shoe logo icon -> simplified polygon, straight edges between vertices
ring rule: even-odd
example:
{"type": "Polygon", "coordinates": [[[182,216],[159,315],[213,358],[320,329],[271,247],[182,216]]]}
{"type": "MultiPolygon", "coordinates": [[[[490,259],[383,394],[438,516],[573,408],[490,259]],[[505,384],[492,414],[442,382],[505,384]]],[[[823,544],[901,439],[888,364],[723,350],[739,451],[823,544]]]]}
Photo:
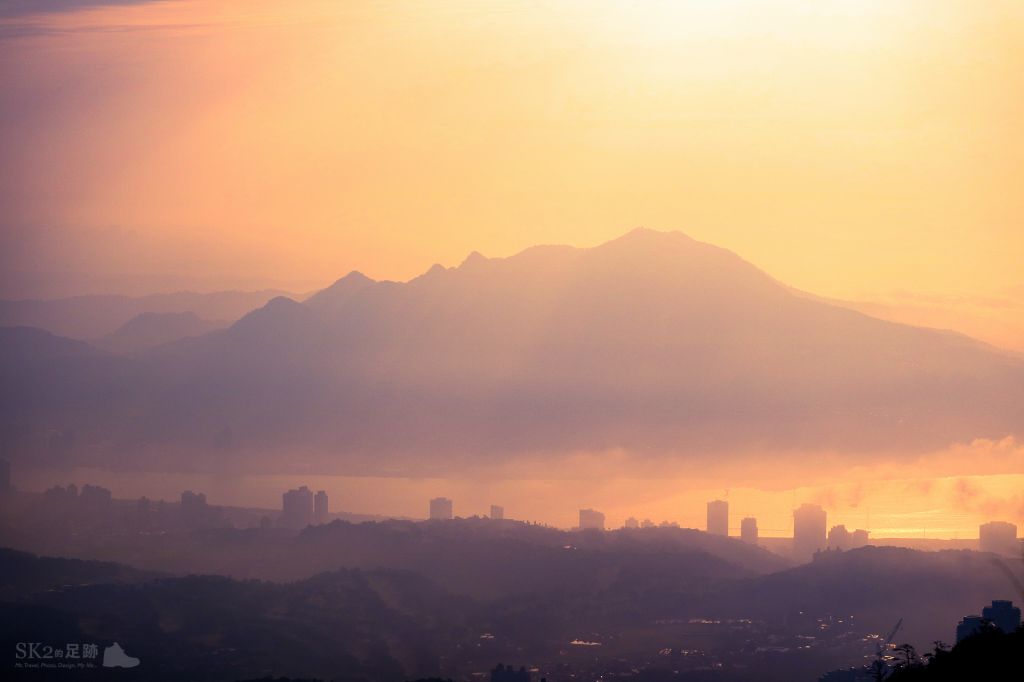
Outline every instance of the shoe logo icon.
{"type": "Polygon", "coordinates": [[[102,666],[109,668],[115,667],[130,668],[139,665],[140,661],[138,658],[127,655],[122,647],[116,642],[104,650],[102,666]]]}

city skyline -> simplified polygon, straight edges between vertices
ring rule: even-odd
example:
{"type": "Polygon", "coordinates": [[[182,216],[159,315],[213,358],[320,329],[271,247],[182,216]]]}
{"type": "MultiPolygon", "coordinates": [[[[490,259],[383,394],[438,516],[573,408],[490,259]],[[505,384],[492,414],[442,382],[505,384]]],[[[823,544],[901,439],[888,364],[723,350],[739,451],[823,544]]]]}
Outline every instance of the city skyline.
{"type": "MultiPolygon", "coordinates": [[[[845,523],[835,523],[829,510],[816,504],[805,503],[791,510],[792,523],[789,528],[775,528],[762,532],[756,517],[746,515],[736,523],[731,523],[727,501],[713,499],[705,504],[706,515],[703,526],[681,524],[677,518],[639,519],[632,515],[623,518],[620,524],[615,518],[610,520],[600,508],[579,508],[575,523],[563,526],[562,530],[585,529],[613,530],[656,526],[701,529],[711,535],[720,535],[754,544],[779,539],[791,539],[799,544],[801,514],[804,518],[805,536],[809,531],[813,537],[803,541],[803,546],[794,546],[794,551],[801,556],[827,549],[851,549],[867,545],[873,540],[925,540],[927,535],[902,534],[892,535],[873,532],[871,528],[848,529],[845,523]],[[808,522],[815,530],[806,530],[808,522]]],[[[314,494],[307,484],[283,492],[280,510],[280,522],[283,526],[297,530],[309,525],[320,525],[338,517],[339,511],[328,512],[329,495],[322,489],[314,494]]],[[[931,540],[978,540],[979,550],[1013,555],[1024,541],[1018,534],[1018,524],[999,519],[989,519],[979,524],[973,536],[968,533],[962,538],[944,538],[931,536],[931,540]]],[[[455,500],[445,497],[431,497],[428,514],[412,518],[418,520],[448,520],[474,517],[537,523],[538,519],[508,517],[503,506],[489,504],[486,513],[483,509],[454,514],[455,500]]],[[[209,505],[205,493],[186,490],[180,494],[180,504],[188,518],[208,520],[208,510],[218,508],[216,504],[209,505]]],[[[112,493],[109,489],[87,483],[82,485],[83,499],[99,496],[109,503],[112,493]]],[[[78,497],[78,487],[73,483],[66,487],[58,485],[39,491],[48,494],[58,493],[78,497]]],[[[148,504],[164,503],[163,498],[151,498],[144,495],[138,499],[148,504]]],[[[385,513],[378,514],[382,518],[406,518],[385,513]]],[[[339,513],[359,514],[358,510],[343,510],[339,513]]],[[[9,488],[10,493],[19,489],[13,483],[9,488]]]]}

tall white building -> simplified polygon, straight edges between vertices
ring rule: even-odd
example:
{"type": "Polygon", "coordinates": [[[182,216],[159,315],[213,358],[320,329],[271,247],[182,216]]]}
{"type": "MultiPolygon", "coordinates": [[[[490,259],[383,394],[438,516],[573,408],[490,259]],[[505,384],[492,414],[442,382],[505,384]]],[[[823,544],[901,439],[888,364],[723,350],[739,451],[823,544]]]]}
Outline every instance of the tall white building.
{"type": "Polygon", "coordinates": [[[759,539],[759,534],[756,517],[744,517],[741,522],[741,540],[750,544],[757,544],[759,539]]]}
{"type": "Polygon", "coordinates": [[[429,508],[429,518],[432,520],[451,520],[453,517],[453,505],[452,500],[444,497],[430,499],[429,508]]]}
{"type": "Polygon", "coordinates": [[[715,535],[728,536],[728,502],[720,500],[715,500],[707,503],[707,533],[715,535]]]}
{"type": "Polygon", "coordinates": [[[827,525],[827,515],[824,509],[818,505],[806,503],[794,511],[794,531],[793,542],[794,556],[799,560],[810,560],[816,552],[827,547],[826,529],[827,525]]]}
{"type": "Polygon", "coordinates": [[[328,496],[324,490],[319,490],[314,497],[314,519],[316,524],[324,524],[328,522],[329,516],[329,503],[328,496]]]}
{"type": "Polygon", "coordinates": [[[282,525],[291,528],[304,528],[312,523],[313,517],[314,500],[312,491],[306,485],[299,488],[290,490],[283,494],[282,519],[282,525]]]}
{"type": "Polygon", "coordinates": [[[579,510],[579,529],[588,529],[605,530],[605,515],[601,512],[589,508],[579,510]]]}
{"type": "Polygon", "coordinates": [[[1021,550],[1017,538],[1017,526],[1013,523],[997,521],[982,524],[979,528],[979,546],[981,551],[1017,556],[1021,550]]]}

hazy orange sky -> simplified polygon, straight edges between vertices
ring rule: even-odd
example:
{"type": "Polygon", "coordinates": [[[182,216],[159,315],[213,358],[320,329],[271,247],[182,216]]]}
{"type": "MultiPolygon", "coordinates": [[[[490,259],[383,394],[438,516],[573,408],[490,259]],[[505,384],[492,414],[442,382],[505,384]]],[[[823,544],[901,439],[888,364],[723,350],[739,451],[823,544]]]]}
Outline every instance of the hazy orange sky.
{"type": "Polygon", "coordinates": [[[1008,1],[636,2],[421,2],[176,0],[99,5],[77,0],[75,10],[31,15],[24,2],[0,3],[0,230],[4,259],[0,297],[272,286],[308,292],[355,268],[377,278],[407,279],[437,262],[456,265],[471,249],[499,257],[540,242],[593,246],[639,225],[684,232],[735,251],[787,284],[825,296],[872,303],[879,314],[963,330],[1004,346],[1024,349],[1024,48],[1024,4],[1008,1]]]}

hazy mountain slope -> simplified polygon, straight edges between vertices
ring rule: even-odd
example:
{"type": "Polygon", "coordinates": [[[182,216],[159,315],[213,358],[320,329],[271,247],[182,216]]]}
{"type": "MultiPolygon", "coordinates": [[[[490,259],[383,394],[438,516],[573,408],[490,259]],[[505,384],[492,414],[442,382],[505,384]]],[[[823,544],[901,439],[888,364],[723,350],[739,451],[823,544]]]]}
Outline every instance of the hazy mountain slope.
{"type": "Polygon", "coordinates": [[[306,529],[299,535],[274,531],[221,529],[199,533],[115,539],[89,549],[82,558],[121,562],[142,568],[181,574],[205,573],[270,580],[299,580],[341,567],[367,569],[383,568],[416,571],[454,593],[489,598],[509,598],[519,595],[564,592],[578,594],[604,592],[627,578],[670,587],[674,592],[694,593],[723,580],[761,575],[784,569],[790,564],[763,549],[746,545],[735,539],[712,537],[695,530],[672,528],[600,533],[570,532],[518,522],[470,518],[441,522],[422,522],[334,523],[306,529]]]}
{"type": "Polygon", "coordinates": [[[135,316],[112,333],[97,341],[96,345],[111,352],[128,353],[141,351],[185,338],[199,336],[226,326],[228,323],[212,321],[201,318],[191,311],[163,313],[146,312],[135,316]]]}
{"type": "Polygon", "coordinates": [[[111,334],[137,316],[144,313],[181,313],[190,311],[202,318],[213,320],[236,320],[248,312],[263,305],[269,300],[286,292],[268,290],[252,292],[238,292],[232,291],[204,293],[183,292],[135,297],[116,295],[91,295],[49,300],[0,300],[0,326],[31,326],[47,330],[57,335],[86,340],[99,339],[111,334]]]}
{"type": "Polygon", "coordinates": [[[639,230],[596,248],[537,247],[503,260],[472,254],[459,268],[435,268],[408,283],[374,282],[354,273],[303,304],[279,297],[225,330],[156,349],[136,359],[122,382],[61,412],[41,402],[23,425],[31,433],[87,421],[78,441],[123,449],[144,444],[149,456],[201,459],[212,450],[220,467],[237,458],[254,467],[263,455],[286,454],[289,464],[381,471],[431,470],[524,452],[619,448],[656,454],[733,450],[914,450],[985,436],[1001,437],[1024,429],[1024,363],[964,337],[880,321],[849,310],[797,296],[736,255],[678,234],[639,230]]]}
{"type": "Polygon", "coordinates": [[[779,619],[802,612],[854,618],[861,626],[885,633],[902,617],[903,627],[898,639],[925,646],[936,640],[953,642],[956,623],[965,615],[977,613],[994,599],[1021,599],[1015,587],[990,554],[967,551],[923,552],[900,548],[871,546],[845,552],[820,555],[816,561],[771,575],[742,582],[710,596],[702,606],[710,614],[779,619]]]}

